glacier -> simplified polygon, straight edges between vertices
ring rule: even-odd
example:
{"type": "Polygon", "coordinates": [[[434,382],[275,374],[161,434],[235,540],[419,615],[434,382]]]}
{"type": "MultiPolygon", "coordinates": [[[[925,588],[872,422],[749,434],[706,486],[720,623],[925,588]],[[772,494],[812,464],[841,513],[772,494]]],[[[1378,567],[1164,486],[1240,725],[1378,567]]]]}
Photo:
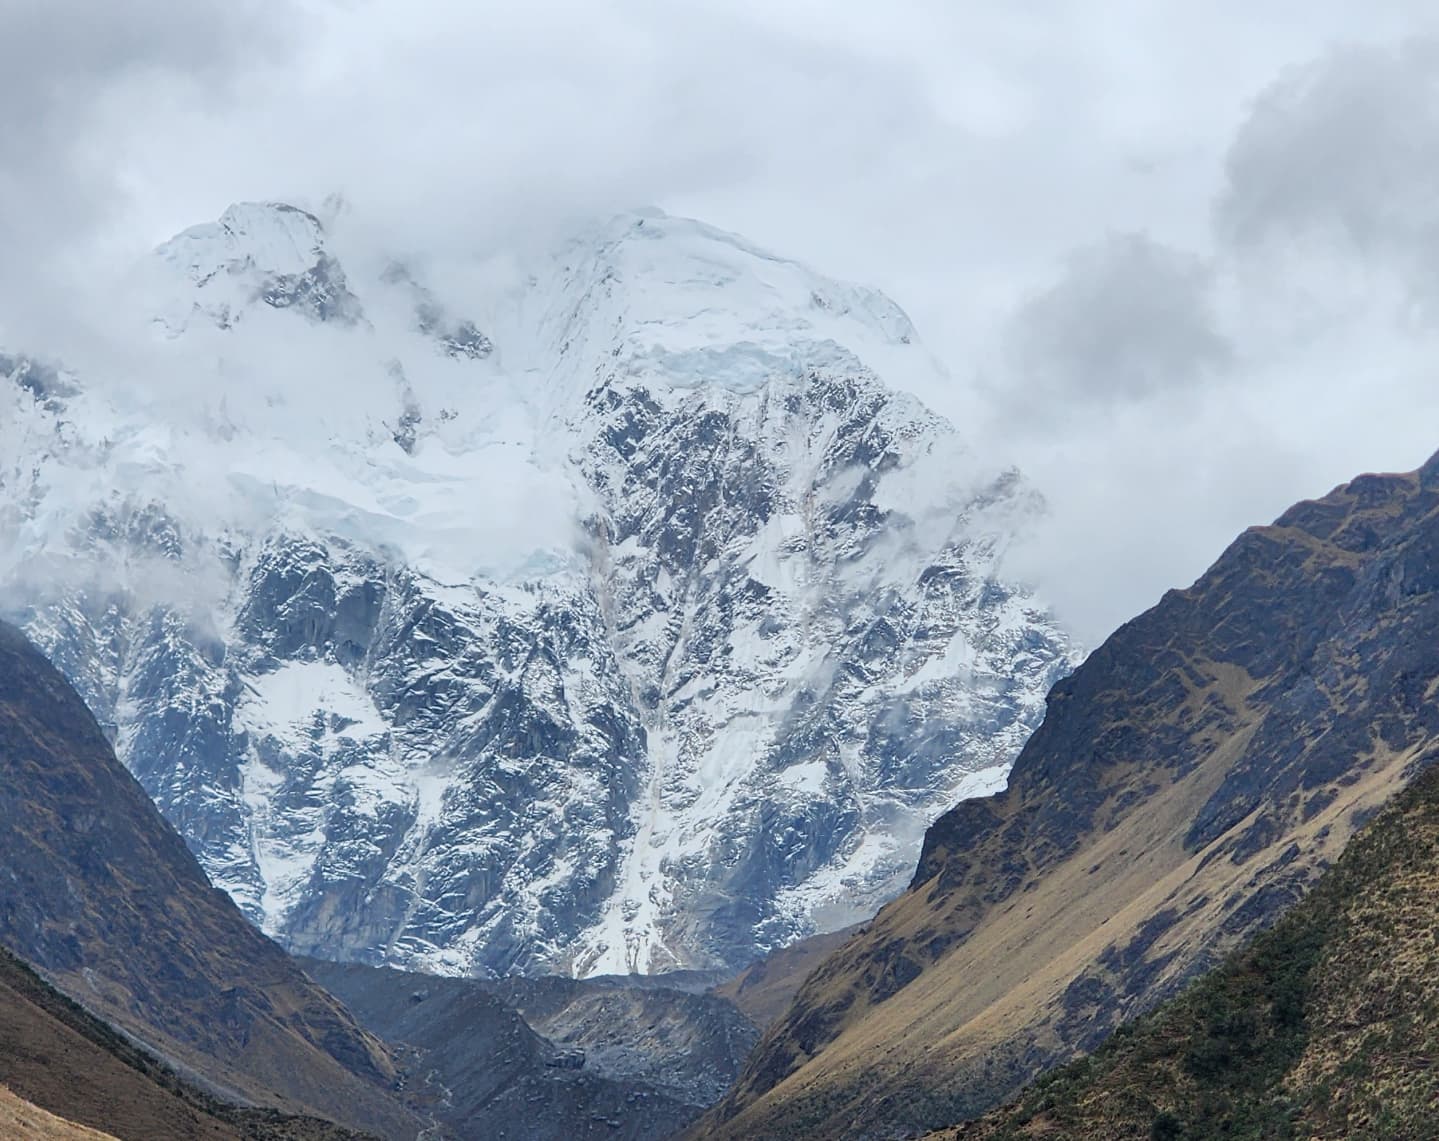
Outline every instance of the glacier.
{"type": "Polygon", "coordinates": [[[1044,502],[1018,471],[987,468],[953,427],[908,394],[939,374],[903,311],[879,292],[832,280],[713,227],[649,209],[582,226],[550,245],[452,273],[364,247],[338,219],[275,203],[242,204],[162,245],[126,290],[145,349],[115,367],[67,371],[31,345],[0,353],[0,567],[7,607],[80,689],[130,768],[222,887],[261,928],[297,953],[460,975],[557,972],[580,975],[738,968],[768,949],[866,917],[907,883],[925,826],[958,799],[995,790],[1079,649],[1039,598],[1004,573],[1005,551],[1038,520],[1044,502]]]}

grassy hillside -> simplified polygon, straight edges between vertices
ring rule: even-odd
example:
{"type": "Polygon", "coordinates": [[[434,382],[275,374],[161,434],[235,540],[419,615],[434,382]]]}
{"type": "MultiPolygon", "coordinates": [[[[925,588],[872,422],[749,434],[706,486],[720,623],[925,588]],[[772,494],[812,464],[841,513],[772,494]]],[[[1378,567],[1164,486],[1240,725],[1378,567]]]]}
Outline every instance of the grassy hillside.
{"type": "Polygon", "coordinates": [[[734,978],[714,988],[714,993],[733,1002],[750,1021],[762,1028],[770,1026],[787,1010],[800,986],[814,969],[857,932],[857,926],[840,931],[812,936],[775,951],[752,964],[734,978]]]}
{"type": "Polygon", "coordinates": [[[1041,1079],[1014,1104],[982,1120],[937,1136],[968,1141],[1064,1141],[1162,1141],[1384,1138],[1417,1140],[1439,1137],[1439,770],[1430,769],[1352,841],[1334,868],[1276,926],[1168,1004],[1118,1031],[1095,1054],[1041,1079]]]}
{"type": "Polygon", "coordinates": [[[16,1096],[0,1085],[0,1136],[31,1139],[31,1141],[113,1141],[112,1135],[79,1126],[51,1114],[16,1096]]]}

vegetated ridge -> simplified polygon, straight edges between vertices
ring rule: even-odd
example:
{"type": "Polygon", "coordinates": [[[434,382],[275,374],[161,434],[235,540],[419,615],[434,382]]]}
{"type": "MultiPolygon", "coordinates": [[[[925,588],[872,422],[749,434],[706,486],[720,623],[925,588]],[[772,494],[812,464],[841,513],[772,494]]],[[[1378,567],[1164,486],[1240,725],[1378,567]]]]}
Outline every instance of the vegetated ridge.
{"type": "Polygon", "coordinates": [[[1309,894],[1271,929],[1161,1008],[1119,1028],[1094,1054],[1042,1078],[1013,1104],[974,1123],[935,1136],[937,1141],[1131,1141],[1248,1141],[1382,1139],[1419,1141],[1439,1136],[1439,772],[1430,768],[1358,834],[1309,894]]]}

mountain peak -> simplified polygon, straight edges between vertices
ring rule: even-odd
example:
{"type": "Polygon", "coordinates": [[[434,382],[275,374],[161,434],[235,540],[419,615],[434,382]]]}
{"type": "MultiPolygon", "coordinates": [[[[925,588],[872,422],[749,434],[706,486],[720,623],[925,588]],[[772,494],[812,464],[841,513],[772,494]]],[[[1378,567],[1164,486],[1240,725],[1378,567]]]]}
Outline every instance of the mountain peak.
{"type": "Polygon", "coordinates": [[[691,390],[752,394],[777,381],[792,381],[816,370],[869,371],[901,390],[932,386],[940,367],[919,345],[914,327],[902,309],[879,291],[829,277],[708,223],[648,209],[621,214],[583,230],[561,245],[540,285],[550,317],[541,352],[562,361],[554,376],[573,375],[562,391],[580,396],[593,384],[592,372],[573,374],[564,361],[607,356],[615,365],[609,372],[618,381],[669,390],[691,390]]]}
{"type": "Polygon", "coordinates": [[[904,884],[925,823],[963,793],[995,786],[1041,712],[1043,690],[1074,661],[1066,632],[1002,567],[1006,547],[1034,510],[1023,482],[979,466],[957,432],[908,393],[934,367],[900,308],[877,291],[837,281],[706,224],[648,209],[595,224],[535,257],[468,275],[461,253],[445,264],[351,247],[349,232],[281,204],[243,204],[161,247],[174,335],[163,343],[185,395],[110,414],[98,379],[66,425],[32,400],[26,450],[46,455],[14,515],[94,576],[84,593],[46,584],[25,619],[109,722],[140,779],[194,843],[211,874],[265,930],[304,952],[468,973],[501,970],[642,971],[732,964],[814,930],[845,924],[904,884]],[[176,603],[159,582],[206,583],[205,598],[176,603]]]}
{"type": "Polygon", "coordinates": [[[357,298],[351,293],[340,265],[326,250],[325,227],[315,215],[282,202],[233,204],[218,221],[192,226],[158,248],[155,255],[161,266],[184,283],[169,309],[159,319],[172,336],[183,332],[194,313],[199,312],[223,329],[240,320],[249,306],[259,301],[275,309],[294,308],[315,320],[355,324],[363,317],[357,298]]]}
{"type": "Polygon", "coordinates": [[[311,268],[324,252],[325,228],[314,214],[281,202],[243,202],[230,205],[217,221],[191,226],[162,245],[157,252],[162,259],[181,268],[198,286],[222,271],[252,270],[264,274],[299,274],[311,268]]]}

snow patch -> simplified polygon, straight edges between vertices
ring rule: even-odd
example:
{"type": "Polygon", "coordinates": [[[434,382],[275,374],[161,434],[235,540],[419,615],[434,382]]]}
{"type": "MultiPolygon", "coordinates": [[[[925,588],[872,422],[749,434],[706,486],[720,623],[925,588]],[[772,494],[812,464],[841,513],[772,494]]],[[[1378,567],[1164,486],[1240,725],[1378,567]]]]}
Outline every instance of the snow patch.
{"type": "Polygon", "coordinates": [[[236,710],[236,724],[258,736],[273,738],[285,748],[302,752],[317,740],[362,739],[388,732],[388,725],[368,694],[338,664],[320,661],[288,661],[270,673],[254,675],[245,680],[249,691],[236,710]]]}

